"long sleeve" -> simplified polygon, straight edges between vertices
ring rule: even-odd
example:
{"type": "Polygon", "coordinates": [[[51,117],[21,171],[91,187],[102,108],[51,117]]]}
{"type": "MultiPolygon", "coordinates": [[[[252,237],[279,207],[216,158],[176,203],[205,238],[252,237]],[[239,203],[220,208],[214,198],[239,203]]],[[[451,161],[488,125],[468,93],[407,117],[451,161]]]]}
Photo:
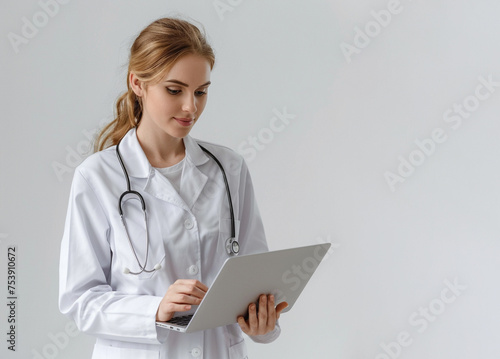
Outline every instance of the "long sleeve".
{"type": "Polygon", "coordinates": [[[109,242],[111,227],[99,199],[79,169],[77,169],[73,178],[60,254],[59,308],[61,312],[74,320],[80,331],[102,338],[141,343],[158,344],[155,322],[156,311],[162,298],[149,295],[131,295],[113,290],[109,284],[112,254],[109,242]]]}
{"type": "Polygon", "coordinates": [[[259,343],[265,344],[270,343],[274,341],[280,336],[281,332],[281,328],[279,324],[279,319],[276,324],[276,326],[274,330],[264,335],[250,336],[249,336],[254,342],[259,343]]]}

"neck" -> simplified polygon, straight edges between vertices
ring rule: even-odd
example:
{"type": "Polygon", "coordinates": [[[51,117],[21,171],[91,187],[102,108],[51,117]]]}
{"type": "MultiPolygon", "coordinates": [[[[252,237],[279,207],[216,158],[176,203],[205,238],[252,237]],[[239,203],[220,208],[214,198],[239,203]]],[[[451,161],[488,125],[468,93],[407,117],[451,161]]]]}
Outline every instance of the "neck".
{"type": "Polygon", "coordinates": [[[137,138],[147,158],[152,166],[160,168],[172,166],[180,162],[185,157],[185,146],[182,138],[175,138],[162,131],[148,131],[147,127],[139,125],[136,131],[137,138]]]}

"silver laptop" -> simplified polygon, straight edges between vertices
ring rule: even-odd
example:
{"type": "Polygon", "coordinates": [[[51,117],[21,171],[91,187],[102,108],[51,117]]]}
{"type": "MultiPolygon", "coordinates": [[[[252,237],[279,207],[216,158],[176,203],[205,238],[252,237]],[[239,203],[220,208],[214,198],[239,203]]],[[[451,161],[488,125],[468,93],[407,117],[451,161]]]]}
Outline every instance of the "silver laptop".
{"type": "Polygon", "coordinates": [[[190,312],[180,313],[168,322],[156,322],[157,326],[180,332],[188,333],[230,324],[237,323],[237,316],[246,315],[248,306],[251,302],[257,303],[260,294],[274,294],[276,305],[285,300],[289,305],[282,313],[289,311],[294,304],[330,247],[331,243],[324,243],[315,245],[248,255],[237,256],[228,258],[224,263],[213,283],[200,304],[192,308],[190,312]]]}

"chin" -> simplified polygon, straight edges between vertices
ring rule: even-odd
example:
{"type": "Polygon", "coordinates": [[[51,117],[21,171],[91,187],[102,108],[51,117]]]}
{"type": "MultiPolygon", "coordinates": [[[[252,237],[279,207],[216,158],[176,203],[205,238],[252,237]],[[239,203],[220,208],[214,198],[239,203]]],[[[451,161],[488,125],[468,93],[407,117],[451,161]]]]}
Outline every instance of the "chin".
{"type": "Polygon", "coordinates": [[[175,138],[179,138],[180,139],[186,137],[190,132],[191,128],[187,129],[185,129],[170,131],[166,131],[169,135],[175,138]]]}

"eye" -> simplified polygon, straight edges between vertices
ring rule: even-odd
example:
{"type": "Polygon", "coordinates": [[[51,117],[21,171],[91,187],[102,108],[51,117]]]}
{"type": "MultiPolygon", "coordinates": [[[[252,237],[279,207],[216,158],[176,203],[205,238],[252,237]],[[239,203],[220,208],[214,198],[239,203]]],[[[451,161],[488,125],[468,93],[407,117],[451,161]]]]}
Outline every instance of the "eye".
{"type": "Polygon", "coordinates": [[[173,89],[167,87],[167,89],[166,87],[168,93],[172,95],[176,95],[182,91],[173,89]]]}
{"type": "Polygon", "coordinates": [[[201,96],[199,97],[203,96],[207,94],[207,93],[206,89],[205,91],[198,90],[200,91],[195,91],[195,95],[197,96],[201,96]]]}

